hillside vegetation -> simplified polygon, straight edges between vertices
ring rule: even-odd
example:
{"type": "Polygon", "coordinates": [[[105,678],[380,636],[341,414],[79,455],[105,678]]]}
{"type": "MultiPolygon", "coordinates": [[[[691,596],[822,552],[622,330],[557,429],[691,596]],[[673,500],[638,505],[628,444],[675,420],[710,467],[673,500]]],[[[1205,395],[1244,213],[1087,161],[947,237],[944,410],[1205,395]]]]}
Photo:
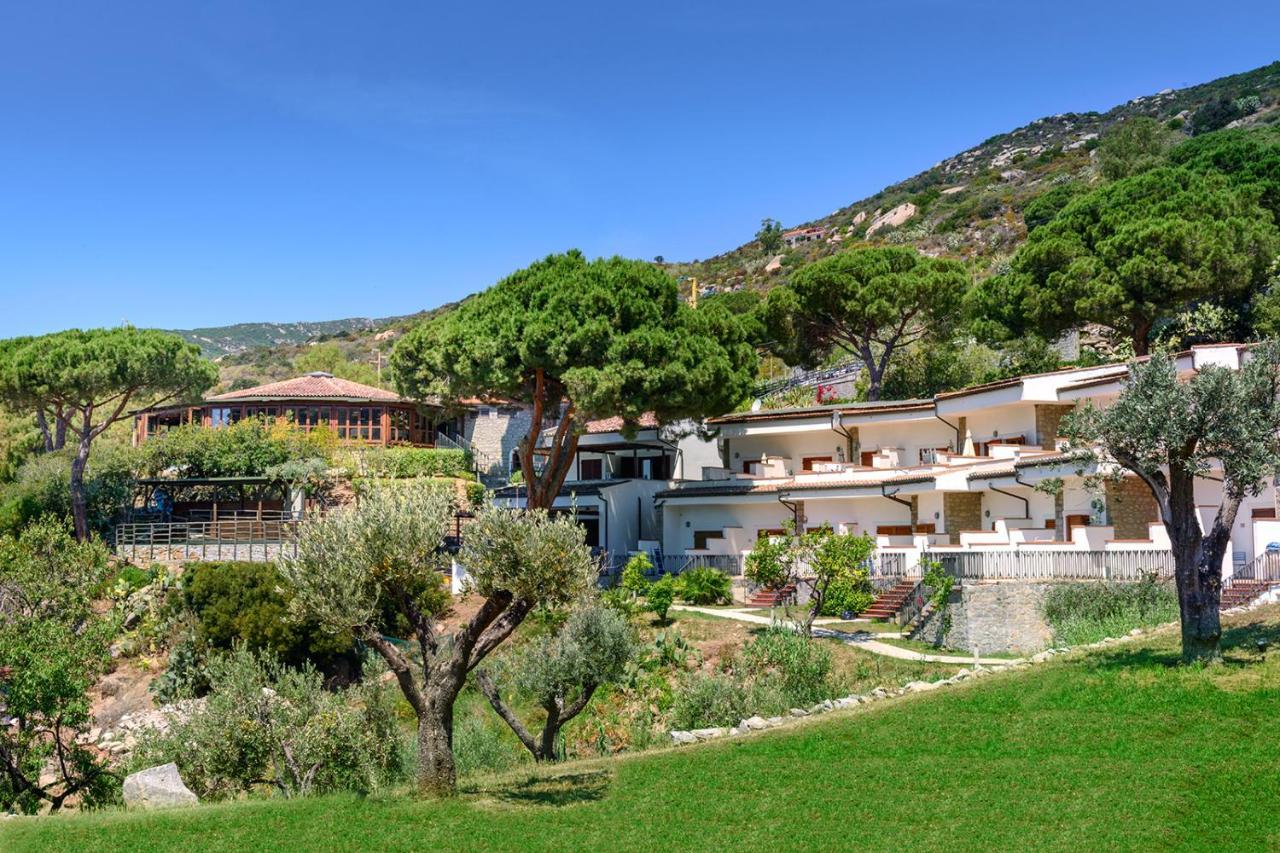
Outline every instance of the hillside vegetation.
{"type": "Polygon", "coordinates": [[[474,779],[455,800],[426,802],[388,792],[365,799],[342,797],[244,802],[146,814],[122,813],[15,819],[0,827],[0,846],[7,850],[172,850],[199,845],[202,850],[625,849],[663,850],[742,849],[988,850],[993,849],[1277,849],[1280,823],[1272,795],[1280,786],[1270,727],[1280,696],[1280,656],[1259,657],[1257,640],[1280,641],[1280,609],[1273,607],[1227,621],[1227,662],[1217,667],[1178,667],[1176,630],[926,695],[909,696],[801,724],[792,729],[607,762],[577,762],[548,770],[474,779]]]}

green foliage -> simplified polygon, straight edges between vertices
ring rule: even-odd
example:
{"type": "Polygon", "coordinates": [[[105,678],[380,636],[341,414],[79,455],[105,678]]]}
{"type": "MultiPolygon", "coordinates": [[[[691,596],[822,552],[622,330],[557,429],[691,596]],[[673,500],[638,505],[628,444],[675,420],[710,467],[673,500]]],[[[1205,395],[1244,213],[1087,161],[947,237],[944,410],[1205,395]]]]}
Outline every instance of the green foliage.
{"type": "Polygon", "coordinates": [[[654,613],[661,622],[668,622],[668,612],[676,597],[676,585],[673,577],[665,573],[660,579],[649,585],[646,593],[648,609],[654,613]]]}
{"type": "Polygon", "coordinates": [[[1132,629],[1152,626],[1179,620],[1178,597],[1173,585],[1154,576],[1135,583],[1067,583],[1054,585],[1046,594],[1042,604],[1043,614],[1053,630],[1056,642],[1067,645],[1087,644],[1109,637],[1126,636],[1132,629]]]}
{"type": "Polygon", "coordinates": [[[1204,104],[1193,115],[1191,121],[1194,135],[1199,135],[1222,129],[1228,124],[1256,110],[1256,105],[1246,113],[1245,108],[1253,104],[1242,103],[1242,99],[1235,99],[1225,96],[1221,96],[1204,104]]]}
{"type": "Polygon", "coordinates": [[[472,469],[470,457],[465,451],[452,448],[374,447],[359,451],[361,475],[379,478],[457,477],[469,474],[472,469]]]}
{"type": "Polygon", "coordinates": [[[938,619],[937,644],[942,645],[950,631],[952,624],[952,615],[950,611],[950,598],[956,579],[946,572],[942,564],[935,560],[925,560],[921,562],[922,576],[922,584],[929,592],[929,601],[933,606],[938,619]]]}
{"type": "Polygon", "coordinates": [[[880,399],[882,379],[898,347],[929,335],[941,335],[953,322],[970,280],[964,266],[955,261],[929,258],[907,247],[872,247],[842,252],[815,262],[794,273],[790,283],[770,292],[765,311],[775,352],[789,363],[815,367],[839,349],[859,357],[867,367],[869,379],[868,400],[880,399]]]}
{"type": "Polygon", "coordinates": [[[1120,123],[1102,137],[1098,151],[1099,169],[1105,179],[1114,181],[1143,172],[1163,164],[1165,153],[1174,141],[1173,136],[1165,131],[1154,118],[1139,116],[1120,123]]]}
{"type": "Polygon", "coordinates": [[[789,581],[796,560],[790,536],[760,538],[745,559],[744,576],[753,583],[764,589],[779,589],[789,581]]]}
{"type": "Polygon", "coordinates": [[[1022,210],[1024,220],[1028,233],[1048,223],[1073,199],[1085,192],[1085,188],[1080,184],[1073,181],[1057,185],[1045,192],[1035,196],[1025,204],[1022,210]]]}
{"type": "Polygon", "coordinates": [[[473,481],[466,484],[465,489],[465,495],[467,506],[473,511],[478,511],[486,504],[488,496],[488,492],[483,483],[473,481]]]}
{"type": "Polygon", "coordinates": [[[782,627],[771,627],[755,636],[741,651],[740,660],[743,675],[758,695],[770,692],[781,698],[785,707],[763,708],[753,705],[750,709],[756,713],[781,712],[790,707],[807,707],[829,696],[832,660],[830,651],[826,646],[803,635],[782,627]]]}
{"type": "Polygon", "coordinates": [[[766,218],[761,221],[761,228],[755,233],[756,240],[760,242],[762,253],[769,255],[776,254],[782,246],[783,240],[783,227],[776,219],[766,218]]]}
{"type": "Polygon", "coordinates": [[[48,517],[30,524],[17,536],[0,537],[0,588],[3,592],[4,612],[0,622],[0,683],[7,722],[0,730],[0,807],[32,814],[45,805],[57,811],[70,796],[78,797],[83,807],[94,808],[116,797],[119,782],[102,759],[75,741],[93,722],[88,690],[110,667],[109,647],[117,627],[113,618],[97,613],[92,602],[107,576],[107,553],[99,543],[76,543],[62,523],[48,517]]]}
{"type": "Polygon", "coordinates": [[[642,552],[631,556],[622,571],[620,585],[622,589],[631,594],[632,597],[641,596],[645,594],[650,585],[646,575],[654,569],[652,563],[648,555],[642,552]]]}
{"type": "Polygon", "coordinates": [[[336,342],[330,341],[309,345],[293,362],[294,371],[298,374],[317,372],[329,373],[336,377],[376,387],[381,385],[375,367],[366,363],[354,362],[344,353],[336,342]]]}
{"type": "Polygon", "coordinates": [[[179,476],[192,478],[246,476],[264,476],[274,471],[278,474],[294,474],[298,472],[282,468],[286,463],[314,459],[326,462],[331,458],[336,438],[329,430],[319,429],[304,431],[284,423],[273,423],[261,418],[247,418],[225,428],[209,429],[196,425],[185,425],[149,439],[142,447],[144,469],[153,476],[171,471],[179,476]]]}
{"type": "MultiPolygon", "coordinates": [[[[47,515],[69,518],[72,513],[70,485],[72,450],[66,450],[30,457],[17,471],[15,481],[0,489],[0,533],[16,534],[37,518],[47,515]]],[[[84,476],[87,524],[90,531],[105,537],[116,521],[120,511],[131,498],[138,455],[128,446],[99,441],[91,454],[84,476]]]]}
{"type": "Polygon", "coordinates": [[[1170,162],[1200,174],[1219,174],[1235,186],[1251,188],[1259,193],[1259,201],[1280,223],[1280,139],[1274,131],[1242,130],[1230,130],[1196,137],[1174,148],[1170,154],[1170,162]]]}
{"type": "Polygon", "coordinates": [[[267,563],[228,562],[187,564],[182,579],[182,605],[194,616],[195,638],[198,649],[227,651],[240,645],[249,651],[269,653],[291,667],[310,665],[330,674],[358,669],[351,637],[337,635],[324,629],[313,619],[302,619],[290,613],[293,595],[275,565],[267,563]]]}
{"type": "MultiPolygon", "coordinates": [[[[633,430],[647,412],[662,424],[726,412],[746,397],[755,376],[756,355],[735,315],[713,303],[695,312],[681,301],[674,279],[650,263],[614,258],[588,261],[579,251],[549,257],[517,272],[443,316],[409,332],[396,345],[391,361],[399,389],[408,396],[423,398],[438,394],[448,399],[501,397],[551,415],[566,401],[562,416],[577,425],[599,417],[622,417],[625,430],[633,430]]],[[[576,448],[577,429],[567,427],[546,451],[545,464],[528,491],[530,506],[549,506],[568,471],[576,448]]],[[[532,447],[524,447],[525,468],[532,468],[532,447]]]]}
{"type": "Polygon", "coordinates": [[[727,727],[736,725],[749,714],[747,703],[747,693],[740,681],[729,673],[708,673],[697,671],[684,676],[678,686],[670,720],[672,728],[685,730],[717,726],[727,727]]]}
{"type": "Polygon", "coordinates": [[[842,574],[832,579],[823,598],[819,616],[841,616],[844,612],[860,613],[869,607],[876,597],[866,569],[857,569],[842,574]]]}
{"type": "Polygon", "coordinates": [[[402,770],[401,740],[390,692],[376,681],[336,693],[324,690],[322,675],[310,667],[294,669],[268,654],[256,654],[240,647],[227,654],[217,656],[209,662],[210,690],[202,706],[192,706],[172,718],[166,731],[144,734],[132,762],[138,768],[169,762],[176,763],[183,779],[201,799],[227,799],[267,786],[287,798],[340,791],[370,792],[395,776],[402,770]]]}
{"type": "Polygon", "coordinates": [[[690,604],[702,606],[726,603],[731,601],[732,581],[728,575],[712,567],[693,567],[679,574],[675,579],[676,594],[682,600],[690,604]]]}
{"type": "Polygon", "coordinates": [[[1245,301],[1265,283],[1268,268],[1280,246],[1280,235],[1269,213],[1257,204],[1258,190],[1233,187],[1221,176],[1199,175],[1184,169],[1159,168],[1104,186],[1071,202],[1050,222],[1032,232],[1012,262],[1012,272],[987,278],[969,293],[969,309],[983,335],[1003,340],[1035,332],[1048,340],[1083,323],[1094,322],[1113,329],[1131,342],[1138,354],[1146,354],[1152,330],[1158,321],[1172,317],[1201,299],[1245,301]]]}

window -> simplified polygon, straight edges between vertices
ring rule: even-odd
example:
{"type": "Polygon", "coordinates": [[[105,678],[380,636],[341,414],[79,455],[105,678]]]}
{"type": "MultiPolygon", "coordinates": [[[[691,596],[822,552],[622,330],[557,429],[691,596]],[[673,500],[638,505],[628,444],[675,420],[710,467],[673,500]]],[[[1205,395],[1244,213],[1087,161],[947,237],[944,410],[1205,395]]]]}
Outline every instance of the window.
{"type": "Polygon", "coordinates": [[[599,458],[592,459],[580,459],[579,464],[579,477],[583,480],[596,480],[603,479],[603,460],[599,458]]]}
{"type": "Polygon", "coordinates": [[[210,410],[211,418],[211,427],[218,428],[228,426],[232,423],[230,417],[231,409],[228,407],[215,407],[210,410]]]}

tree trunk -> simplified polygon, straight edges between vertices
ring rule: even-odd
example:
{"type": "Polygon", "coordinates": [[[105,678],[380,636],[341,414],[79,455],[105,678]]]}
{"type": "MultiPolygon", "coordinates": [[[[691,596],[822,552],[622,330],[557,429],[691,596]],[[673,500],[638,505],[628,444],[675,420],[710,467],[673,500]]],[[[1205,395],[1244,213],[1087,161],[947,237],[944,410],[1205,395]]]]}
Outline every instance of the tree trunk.
{"type": "Polygon", "coordinates": [[[427,797],[446,797],[456,795],[456,767],[452,747],[452,702],[442,702],[435,696],[428,700],[426,713],[419,717],[417,734],[418,760],[416,782],[419,795],[427,797]]]}
{"type": "Polygon", "coordinates": [[[36,421],[42,437],[43,452],[47,453],[51,452],[55,449],[53,436],[50,431],[48,420],[43,409],[37,409],[36,414],[36,421]]]}
{"type": "Polygon", "coordinates": [[[541,734],[539,748],[540,756],[534,756],[542,761],[554,761],[558,758],[555,748],[555,740],[562,724],[560,718],[561,707],[558,701],[554,699],[544,706],[547,713],[547,718],[541,734]]]}
{"type": "Polygon", "coordinates": [[[883,372],[876,363],[874,359],[869,359],[865,362],[868,374],[867,402],[874,402],[879,401],[881,394],[883,378],[883,372]]]}
{"type": "Polygon", "coordinates": [[[1170,518],[1165,518],[1166,528],[1170,536],[1175,565],[1175,579],[1179,603],[1183,661],[1188,662],[1221,660],[1220,637],[1221,563],[1225,549],[1229,545],[1230,525],[1234,524],[1234,512],[1229,513],[1225,529],[1219,529],[1221,516],[1206,536],[1203,532],[1195,510],[1193,477],[1187,473],[1181,459],[1174,459],[1171,464],[1170,479],[1170,518]]]}
{"type": "Polygon", "coordinates": [[[65,419],[60,415],[56,420],[54,431],[53,450],[60,450],[64,448],[66,439],[67,425],[65,419]]]}
{"type": "Polygon", "coordinates": [[[82,434],[79,441],[76,454],[72,461],[70,476],[70,493],[72,513],[76,538],[80,541],[86,541],[89,537],[89,530],[87,520],[87,499],[84,480],[90,449],[91,439],[87,434],[82,434]]]}

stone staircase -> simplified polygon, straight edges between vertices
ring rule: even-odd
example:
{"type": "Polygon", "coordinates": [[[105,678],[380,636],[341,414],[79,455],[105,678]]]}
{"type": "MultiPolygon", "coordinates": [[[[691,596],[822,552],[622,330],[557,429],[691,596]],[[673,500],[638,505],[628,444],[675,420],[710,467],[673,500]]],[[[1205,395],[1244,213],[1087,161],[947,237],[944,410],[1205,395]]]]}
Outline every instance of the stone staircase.
{"type": "Polygon", "coordinates": [[[902,609],[919,581],[913,578],[901,579],[893,586],[882,592],[860,616],[885,621],[895,618],[902,609]]]}
{"type": "Polygon", "coordinates": [[[1221,595],[1220,609],[1225,610],[1231,608],[1248,604],[1266,592],[1273,586],[1277,585],[1276,581],[1264,580],[1237,580],[1229,586],[1224,588],[1221,595]]]}

